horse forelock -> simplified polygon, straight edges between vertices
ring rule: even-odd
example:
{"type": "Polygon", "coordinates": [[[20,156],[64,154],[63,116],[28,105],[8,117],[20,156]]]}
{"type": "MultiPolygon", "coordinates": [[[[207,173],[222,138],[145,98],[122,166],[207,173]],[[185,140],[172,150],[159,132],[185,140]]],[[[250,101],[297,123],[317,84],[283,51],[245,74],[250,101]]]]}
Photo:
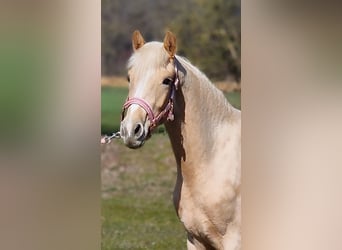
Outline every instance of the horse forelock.
{"type": "Polygon", "coordinates": [[[144,46],[137,50],[132,55],[128,61],[128,65],[127,66],[128,70],[134,68],[134,71],[139,74],[144,72],[148,70],[159,69],[165,67],[169,61],[169,56],[163,47],[163,43],[159,42],[149,42],[144,45],[144,46]]]}

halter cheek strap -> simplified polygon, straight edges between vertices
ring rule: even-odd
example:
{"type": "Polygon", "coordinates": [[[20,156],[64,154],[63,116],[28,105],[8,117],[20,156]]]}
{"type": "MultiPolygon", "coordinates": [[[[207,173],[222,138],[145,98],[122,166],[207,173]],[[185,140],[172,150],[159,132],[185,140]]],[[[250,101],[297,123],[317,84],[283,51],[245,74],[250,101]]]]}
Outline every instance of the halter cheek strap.
{"type": "Polygon", "coordinates": [[[169,121],[173,121],[174,119],[173,109],[175,97],[175,93],[179,86],[179,81],[178,70],[176,60],[175,62],[175,77],[174,81],[170,84],[170,89],[169,93],[168,102],[164,108],[159,114],[155,115],[150,105],[144,100],[140,98],[135,97],[129,98],[128,97],[125,103],[124,102],[121,118],[121,122],[124,118],[126,109],[127,109],[133,104],[139,105],[140,107],[144,109],[147,114],[147,116],[150,121],[150,125],[149,130],[150,132],[161,123],[161,121],[165,118],[169,121]]]}

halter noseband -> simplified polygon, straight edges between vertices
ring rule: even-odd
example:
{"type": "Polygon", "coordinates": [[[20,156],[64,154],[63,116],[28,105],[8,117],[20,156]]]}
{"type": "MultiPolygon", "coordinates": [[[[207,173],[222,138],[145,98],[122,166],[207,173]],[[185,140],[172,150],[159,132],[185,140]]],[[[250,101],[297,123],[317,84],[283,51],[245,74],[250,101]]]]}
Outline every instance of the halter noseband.
{"type": "Polygon", "coordinates": [[[150,105],[143,99],[135,97],[129,98],[128,97],[126,101],[123,105],[122,113],[121,117],[121,121],[123,120],[125,115],[125,111],[133,104],[139,105],[140,107],[144,109],[147,114],[148,119],[150,120],[149,133],[156,127],[161,124],[161,121],[165,118],[169,121],[173,121],[174,119],[173,108],[175,96],[175,91],[178,89],[179,81],[178,71],[176,59],[174,62],[175,74],[174,81],[169,85],[170,89],[168,98],[168,102],[164,108],[159,114],[155,115],[150,105]]]}

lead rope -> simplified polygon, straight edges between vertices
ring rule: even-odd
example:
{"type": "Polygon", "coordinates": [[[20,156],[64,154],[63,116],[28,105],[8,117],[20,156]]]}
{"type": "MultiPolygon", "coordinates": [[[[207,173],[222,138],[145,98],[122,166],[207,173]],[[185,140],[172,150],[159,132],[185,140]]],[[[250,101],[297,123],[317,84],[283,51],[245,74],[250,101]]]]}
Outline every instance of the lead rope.
{"type": "Polygon", "coordinates": [[[110,143],[112,139],[120,139],[121,137],[120,132],[115,132],[117,133],[113,133],[111,136],[105,135],[105,136],[101,138],[101,144],[108,144],[110,143]]]}

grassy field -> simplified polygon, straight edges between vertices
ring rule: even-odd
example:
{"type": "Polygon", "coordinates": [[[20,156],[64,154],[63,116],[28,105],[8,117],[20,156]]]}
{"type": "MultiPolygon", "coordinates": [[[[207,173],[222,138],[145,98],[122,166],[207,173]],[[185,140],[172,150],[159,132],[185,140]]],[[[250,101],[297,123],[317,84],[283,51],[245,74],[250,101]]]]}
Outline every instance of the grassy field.
{"type": "Polygon", "coordinates": [[[126,99],[128,92],[127,88],[119,87],[102,87],[101,90],[101,133],[109,133],[119,131],[120,123],[122,106],[126,99]]]}
{"type": "Polygon", "coordinates": [[[102,250],[123,249],[186,249],[186,236],[182,225],[178,219],[172,201],[172,193],[176,178],[176,170],[175,163],[167,135],[163,134],[155,134],[142,148],[134,150],[129,149],[124,146],[121,141],[114,141],[110,144],[106,145],[102,145],[101,164],[102,192],[102,250]]]}
{"type": "MultiPolygon", "coordinates": [[[[102,239],[101,246],[102,250],[125,249],[175,249],[179,250],[186,249],[186,235],[182,225],[178,219],[172,201],[172,194],[176,179],[176,165],[168,137],[165,133],[157,133],[152,136],[142,148],[134,150],[126,148],[121,141],[115,140],[110,144],[101,146],[102,211],[102,239]]],[[[102,87],[102,128],[102,133],[108,133],[119,130],[121,107],[127,97],[127,88],[107,87],[102,87]]],[[[240,93],[232,92],[225,95],[234,106],[240,108],[240,93]]]]}

